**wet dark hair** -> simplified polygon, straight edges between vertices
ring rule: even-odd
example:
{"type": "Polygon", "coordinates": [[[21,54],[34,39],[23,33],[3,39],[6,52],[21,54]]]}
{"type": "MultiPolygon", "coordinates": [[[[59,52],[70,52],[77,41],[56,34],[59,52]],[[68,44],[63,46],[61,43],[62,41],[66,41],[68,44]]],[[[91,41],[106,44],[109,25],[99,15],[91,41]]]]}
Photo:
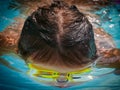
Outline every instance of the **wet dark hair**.
{"type": "Polygon", "coordinates": [[[84,14],[79,11],[76,6],[70,6],[66,3],[62,1],[55,1],[49,6],[39,8],[28,17],[24,24],[20,38],[18,44],[18,48],[21,55],[27,59],[29,57],[31,57],[33,61],[33,62],[40,63],[44,63],[55,64],[53,63],[62,61],[64,64],[65,65],[71,67],[75,65],[78,66],[85,64],[89,62],[92,62],[94,57],[96,56],[96,48],[94,39],[94,35],[92,26],[84,14]]]}

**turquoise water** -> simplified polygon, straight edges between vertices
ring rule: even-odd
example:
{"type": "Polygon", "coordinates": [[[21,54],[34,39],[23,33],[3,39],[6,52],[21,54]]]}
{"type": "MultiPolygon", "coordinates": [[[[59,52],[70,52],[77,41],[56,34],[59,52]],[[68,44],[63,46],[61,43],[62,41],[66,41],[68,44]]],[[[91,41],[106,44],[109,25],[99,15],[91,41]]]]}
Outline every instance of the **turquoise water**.
{"type": "Polygon", "coordinates": [[[2,31],[10,24],[15,22],[15,20],[13,18],[17,17],[19,14],[20,16],[20,14],[19,10],[8,9],[8,6],[11,0],[0,0],[0,31],[2,31]]]}
{"type": "MultiPolygon", "coordinates": [[[[32,89],[37,90],[62,90],[60,89],[65,90],[120,90],[120,76],[118,75],[116,75],[112,73],[104,76],[100,78],[97,78],[88,82],[78,85],[77,85],[70,87],[65,88],[61,88],[45,85],[44,85],[41,83],[37,82],[28,75],[27,76],[26,72],[28,69],[28,68],[23,60],[19,57],[12,53],[8,53],[10,54],[6,54],[2,56],[0,56],[0,60],[1,58],[3,59],[8,62],[9,62],[10,66],[11,65],[17,69],[17,70],[13,70],[7,67],[2,64],[0,64],[0,90],[34,90],[32,89]],[[20,71],[17,71],[18,69],[20,71]]],[[[105,73],[104,72],[105,69],[101,70],[101,73],[105,73]]],[[[112,70],[107,68],[108,72],[112,70]]],[[[100,69],[99,72],[94,73],[96,74],[100,73],[100,69]]]]}
{"type": "Polygon", "coordinates": [[[120,30],[120,4],[116,4],[116,5],[107,6],[107,7],[100,10],[95,13],[100,16],[101,16],[101,22],[100,26],[104,28],[105,31],[112,35],[112,36],[117,47],[120,48],[120,32],[119,34],[120,30]]]}
{"type": "MultiPolygon", "coordinates": [[[[13,53],[7,53],[9,54],[5,54],[1,56],[0,55],[0,59],[4,59],[4,64],[0,63],[0,90],[120,90],[120,75],[116,75],[112,73],[100,78],[97,78],[88,82],[78,85],[77,85],[70,87],[65,88],[61,88],[45,85],[36,81],[28,75],[26,73],[28,69],[25,62],[21,58],[17,56],[13,53]],[[5,64],[6,62],[13,66],[13,69],[12,69],[8,66],[9,67],[5,66],[5,64]],[[16,70],[13,70],[14,69],[16,70]]],[[[99,26],[103,27],[106,31],[107,32],[112,35],[113,38],[117,47],[120,48],[120,11],[120,5],[118,4],[114,5],[112,5],[102,9],[96,12],[95,13],[100,16],[101,16],[101,21],[99,26]]],[[[8,9],[8,5],[10,1],[11,0],[0,0],[0,31],[2,31],[8,26],[14,22],[14,18],[20,15],[20,14],[19,10],[12,10],[8,9]]],[[[96,73],[98,73],[97,71],[96,73]]],[[[104,70],[103,71],[104,73],[104,70]]]]}

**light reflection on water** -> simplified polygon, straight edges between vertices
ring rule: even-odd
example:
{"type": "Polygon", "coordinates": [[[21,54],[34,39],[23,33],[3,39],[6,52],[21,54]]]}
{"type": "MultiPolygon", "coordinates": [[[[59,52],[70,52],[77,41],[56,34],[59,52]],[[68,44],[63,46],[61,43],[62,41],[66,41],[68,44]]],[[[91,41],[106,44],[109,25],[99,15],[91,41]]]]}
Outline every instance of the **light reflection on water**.
{"type": "MultiPolygon", "coordinates": [[[[17,54],[11,53],[9,54],[5,54],[1,56],[0,55],[0,59],[3,59],[3,57],[6,62],[9,62],[9,64],[5,65],[5,64],[3,61],[1,65],[0,63],[1,72],[0,70],[0,88],[1,88],[0,90],[7,90],[4,88],[15,90],[22,90],[20,89],[27,90],[47,90],[45,89],[51,90],[55,90],[55,89],[59,90],[60,88],[45,85],[39,82],[37,82],[32,78],[28,75],[27,76],[28,66],[27,68],[26,63],[19,57],[15,55],[17,54]],[[12,68],[10,67],[9,66],[9,65],[13,67],[12,68]]],[[[120,78],[119,78],[120,76],[115,75],[111,73],[112,74],[109,74],[101,78],[98,78],[94,80],[90,81],[86,83],[80,84],[82,85],[77,85],[75,86],[62,89],[63,90],[71,90],[75,89],[74,90],[78,89],[82,90],[104,90],[112,87],[113,88],[117,88],[119,86],[120,78]],[[98,88],[99,86],[99,89],[98,88]],[[93,88],[95,89],[92,89],[93,88]]],[[[105,73],[105,70],[109,71],[108,72],[112,70],[110,69],[102,69],[104,70],[98,69],[100,71],[92,73],[95,75],[97,75],[103,73],[105,73]]]]}
{"type": "MultiPolygon", "coordinates": [[[[5,54],[1,56],[0,57],[0,90],[37,90],[59,90],[60,88],[49,86],[47,86],[41,83],[39,83],[34,80],[28,75],[25,73],[28,71],[28,67],[27,67],[25,62],[19,57],[15,55],[17,54],[10,53],[9,54],[5,54]]],[[[103,27],[106,31],[107,32],[111,34],[115,42],[117,47],[120,48],[120,27],[120,5],[114,5],[116,6],[111,5],[96,12],[95,13],[100,16],[101,21],[99,25],[99,26],[103,27]]],[[[120,86],[120,76],[115,75],[113,74],[109,74],[104,77],[93,80],[86,83],[80,84],[82,85],[78,85],[71,87],[62,89],[62,90],[66,89],[64,90],[119,90],[120,86]]],[[[7,0],[4,1],[0,1],[1,7],[4,7],[4,11],[2,8],[0,8],[0,16],[0,31],[5,30],[3,29],[9,25],[9,24],[14,22],[14,20],[13,18],[20,15],[19,10],[14,11],[12,10],[7,10],[7,8],[6,8],[8,4],[7,0]]],[[[9,1],[11,0],[8,0],[9,1]]]]}

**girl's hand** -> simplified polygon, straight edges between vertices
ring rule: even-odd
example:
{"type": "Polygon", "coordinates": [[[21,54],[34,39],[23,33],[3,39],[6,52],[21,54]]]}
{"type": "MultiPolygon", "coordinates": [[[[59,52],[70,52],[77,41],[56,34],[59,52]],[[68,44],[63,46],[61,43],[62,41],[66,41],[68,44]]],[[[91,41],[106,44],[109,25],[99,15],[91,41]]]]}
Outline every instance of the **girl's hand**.
{"type": "Polygon", "coordinates": [[[115,68],[119,68],[120,70],[120,49],[114,48],[115,49],[107,50],[102,52],[102,57],[100,58],[99,59],[96,65],[98,67],[102,67],[115,68]]]}

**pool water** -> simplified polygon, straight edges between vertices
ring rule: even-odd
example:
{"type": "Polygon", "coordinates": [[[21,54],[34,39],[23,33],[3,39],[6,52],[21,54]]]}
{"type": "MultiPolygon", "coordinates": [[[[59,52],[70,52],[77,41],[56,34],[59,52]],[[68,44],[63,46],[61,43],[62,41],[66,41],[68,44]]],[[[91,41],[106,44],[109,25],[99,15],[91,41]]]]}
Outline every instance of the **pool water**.
{"type": "MultiPolygon", "coordinates": [[[[26,64],[23,59],[20,58],[20,57],[13,53],[8,53],[1,56],[0,57],[0,90],[62,90],[60,89],[65,90],[120,90],[120,75],[116,75],[113,73],[108,74],[103,77],[97,78],[85,83],[79,84],[81,85],[77,85],[70,87],[64,88],[60,88],[52,86],[45,85],[39,82],[38,82],[32,78],[27,74],[26,73],[28,70],[28,66],[27,68],[26,64]]],[[[112,35],[114,41],[116,45],[116,47],[120,48],[120,10],[120,5],[118,4],[114,4],[116,5],[110,5],[95,12],[94,13],[100,16],[101,21],[99,24],[99,26],[105,29],[105,31],[112,35]]],[[[12,0],[0,0],[0,31],[4,31],[4,30],[7,26],[11,25],[15,22],[14,18],[17,17],[21,16],[19,9],[15,10],[11,9],[8,9],[9,2],[12,0]]],[[[102,72],[101,70],[101,74],[102,73],[104,73],[104,68],[102,72]]],[[[112,70],[110,69],[108,69],[108,72],[112,70]]],[[[97,74],[100,72],[98,72],[94,73],[97,74]]]]}
{"type": "Polygon", "coordinates": [[[14,10],[10,9],[12,10],[8,9],[8,7],[10,0],[0,0],[0,31],[2,31],[10,24],[16,21],[12,18],[14,18],[18,16],[19,14],[20,16],[20,14],[19,10],[14,10]]]}

